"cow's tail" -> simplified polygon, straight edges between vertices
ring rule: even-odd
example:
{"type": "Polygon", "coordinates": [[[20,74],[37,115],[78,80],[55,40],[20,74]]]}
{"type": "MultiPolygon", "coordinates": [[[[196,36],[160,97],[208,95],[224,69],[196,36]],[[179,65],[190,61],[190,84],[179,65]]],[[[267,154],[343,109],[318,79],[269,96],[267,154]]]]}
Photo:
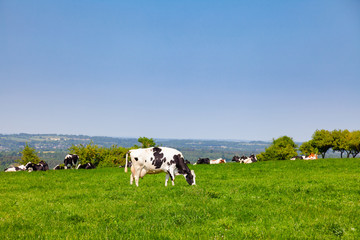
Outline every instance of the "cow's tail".
{"type": "Polygon", "coordinates": [[[128,161],[128,156],[129,152],[126,153],[126,157],[125,170],[123,171],[127,172],[128,170],[127,171],[128,161]]]}

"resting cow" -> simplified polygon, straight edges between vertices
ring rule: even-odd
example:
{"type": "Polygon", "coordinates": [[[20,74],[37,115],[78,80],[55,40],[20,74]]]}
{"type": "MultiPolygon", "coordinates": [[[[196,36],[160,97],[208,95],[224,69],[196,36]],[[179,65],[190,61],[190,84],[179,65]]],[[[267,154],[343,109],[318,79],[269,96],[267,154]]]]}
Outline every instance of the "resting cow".
{"type": "Polygon", "coordinates": [[[242,157],[236,156],[233,157],[232,160],[233,161],[241,163],[243,163],[243,161],[247,159],[247,157],[243,155],[242,157]]]}
{"type": "Polygon", "coordinates": [[[59,165],[57,165],[52,169],[55,170],[61,170],[65,169],[65,166],[63,165],[57,164],[59,165]]]}
{"type": "Polygon", "coordinates": [[[25,165],[26,170],[30,171],[28,172],[35,171],[45,171],[49,170],[49,167],[47,163],[43,161],[41,161],[37,164],[36,164],[29,162],[25,165]]]}
{"type": "Polygon", "coordinates": [[[10,167],[3,170],[6,172],[10,172],[25,171],[26,169],[27,168],[23,165],[21,165],[17,167],[10,167]]]}
{"type": "Polygon", "coordinates": [[[183,175],[190,186],[191,185],[195,185],[195,175],[194,171],[189,169],[184,160],[182,153],[175,149],[164,147],[151,147],[153,148],[138,149],[134,149],[129,151],[126,155],[126,159],[125,172],[127,172],[128,154],[130,155],[130,159],[132,163],[130,180],[130,184],[132,184],[134,179],[137,187],[138,185],[139,178],[143,178],[147,174],[154,174],[162,172],[166,172],[165,186],[167,186],[167,183],[170,177],[172,181],[172,185],[174,185],[174,180],[176,175],[183,175]]]}
{"type": "Polygon", "coordinates": [[[210,159],[208,158],[199,158],[195,164],[193,165],[200,164],[210,164],[210,159]]]}
{"type": "Polygon", "coordinates": [[[210,164],[215,164],[226,163],[226,160],[221,158],[214,160],[210,160],[210,164]]]}
{"type": "Polygon", "coordinates": [[[77,163],[79,159],[78,155],[74,154],[67,154],[65,157],[64,161],[65,169],[69,168],[68,167],[69,164],[70,166],[70,168],[77,165],[75,164],[77,163]]]}
{"type": "Polygon", "coordinates": [[[95,165],[93,165],[93,164],[89,162],[90,163],[83,164],[79,164],[76,169],[95,169],[95,165]]]}

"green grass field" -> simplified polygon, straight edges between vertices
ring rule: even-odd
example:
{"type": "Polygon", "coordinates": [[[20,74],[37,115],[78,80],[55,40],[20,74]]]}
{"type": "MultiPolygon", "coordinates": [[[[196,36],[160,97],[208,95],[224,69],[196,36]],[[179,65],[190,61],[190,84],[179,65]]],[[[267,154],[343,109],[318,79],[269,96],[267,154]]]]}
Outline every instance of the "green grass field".
{"type": "Polygon", "coordinates": [[[118,168],[107,168],[91,170],[71,170],[63,171],[0,173],[0,239],[228,239],[360,239],[360,159],[323,159],[314,161],[283,161],[261,162],[247,165],[232,163],[221,165],[204,165],[190,166],[197,173],[196,186],[189,186],[181,175],[176,177],[175,186],[164,187],[165,174],[149,175],[140,180],[139,187],[129,185],[129,174],[118,168]]]}

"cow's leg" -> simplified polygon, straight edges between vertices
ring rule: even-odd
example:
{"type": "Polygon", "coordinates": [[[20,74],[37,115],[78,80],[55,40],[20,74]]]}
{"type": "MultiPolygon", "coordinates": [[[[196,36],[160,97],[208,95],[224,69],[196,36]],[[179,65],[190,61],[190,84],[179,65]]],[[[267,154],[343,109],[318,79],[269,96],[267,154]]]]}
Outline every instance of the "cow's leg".
{"type": "Polygon", "coordinates": [[[133,173],[134,177],[136,186],[139,186],[139,180],[142,168],[141,170],[141,167],[134,167],[134,175],[133,173]]]}
{"type": "Polygon", "coordinates": [[[133,175],[131,172],[130,177],[130,185],[134,184],[133,183],[133,178],[134,180],[133,175]]]}
{"type": "MultiPolygon", "coordinates": [[[[173,170],[169,170],[168,173],[169,177],[170,176],[172,183],[173,187],[174,185],[174,183],[175,175],[173,170]]],[[[166,184],[167,186],[167,181],[166,184]]],[[[168,181],[168,178],[167,179],[168,181]]]]}
{"type": "Polygon", "coordinates": [[[135,177],[135,170],[133,166],[131,167],[130,182],[131,186],[133,183],[133,181],[135,177]]]}
{"type": "Polygon", "coordinates": [[[165,182],[165,186],[167,186],[169,178],[170,178],[170,174],[168,172],[166,175],[165,182]]]}

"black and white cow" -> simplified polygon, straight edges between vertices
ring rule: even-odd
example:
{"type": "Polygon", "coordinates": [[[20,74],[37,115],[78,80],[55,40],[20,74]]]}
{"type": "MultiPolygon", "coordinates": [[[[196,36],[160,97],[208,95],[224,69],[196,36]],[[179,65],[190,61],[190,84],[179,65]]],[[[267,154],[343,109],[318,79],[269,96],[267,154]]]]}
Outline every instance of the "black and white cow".
{"type": "Polygon", "coordinates": [[[3,170],[6,172],[10,172],[25,171],[26,169],[27,168],[23,165],[21,165],[17,167],[10,167],[3,170]]]}
{"type": "Polygon", "coordinates": [[[70,166],[70,168],[76,166],[76,162],[77,163],[79,159],[78,155],[74,154],[67,154],[65,157],[64,161],[65,169],[69,168],[68,167],[69,164],[70,166]]]}
{"type": "Polygon", "coordinates": [[[96,168],[94,164],[93,166],[93,164],[89,162],[90,163],[83,164],[79,164],[76,169],[95,169],[96,168]]]}
{"type": "Polygon", "coordinates": [[[177,150],[172,148],[162,147],[151,147],[153,148],[138,149],[134,149],[129,151],[126,155],[126,159],[125,172],[127,172],[128,154],[130,155],[130,159],[132,163],[130,180],[130,184],[132,184],[134,179],[137,187],[138,185],[139,178],[143,178],[147,174],[154,174],[162,172],[166,172],[165,186],[167,186],[167,183],[170,177],[172,181],[172,185],[174,185],[174,180],[176,175],[183,175],[190,186],[191,185],[195,185],[195,175],[194,171],[189,169],[184,160],[182,153],[177,150]]]}
{"type": "Polygon", "coordinates": [[[49,170],[49,167],[47,163],[43,161],[41,161],[37,164],[29,162],[25,165],[26,170],[30,171],[28,172],[35,171],[45,171],[49,170]]]}
{"type": "Polygon", "coordinates": [[[63,165],[57,164],[59,165],[57,165],[52,169],[55,170],[61,170],[65,169],[65,166],[63,165]]]}
{"type": "Polygon", "coordinates": [[[247,159],[243,160],[243,163],[247,164],[250,163],[257,162],[257,159],[255,155],[253,154],[251,155],[250,155],[247,159]]]}
{"type": "Polygon", "coordinates": [[[124,168],[126,166],[129,168],[132,166],[132,162],[129,161],[127,164],[127,165],[120,165],[119,168],[124,168]]]}
{"type": "Polygon", "coordinates": [[[238,157],[240,156],[234,156],[232,159],[232,161],[239,162],[239,163],[243,163],[243,161],[247,159],[247,157],[243,155],[244,156],[238,157]]]}
{"type": "Polygon", "coordinates": [[[199,158],[195,164],[193,165],[200,164],[210,164],[210,159],[208,158],[199,158]]]}
{"type": "Polygon", "coordinates": [[[294,160],[301,159],[299,160],[305,159],[305,156],[296,156],[292,158],[289,160],[294,160]]]}

